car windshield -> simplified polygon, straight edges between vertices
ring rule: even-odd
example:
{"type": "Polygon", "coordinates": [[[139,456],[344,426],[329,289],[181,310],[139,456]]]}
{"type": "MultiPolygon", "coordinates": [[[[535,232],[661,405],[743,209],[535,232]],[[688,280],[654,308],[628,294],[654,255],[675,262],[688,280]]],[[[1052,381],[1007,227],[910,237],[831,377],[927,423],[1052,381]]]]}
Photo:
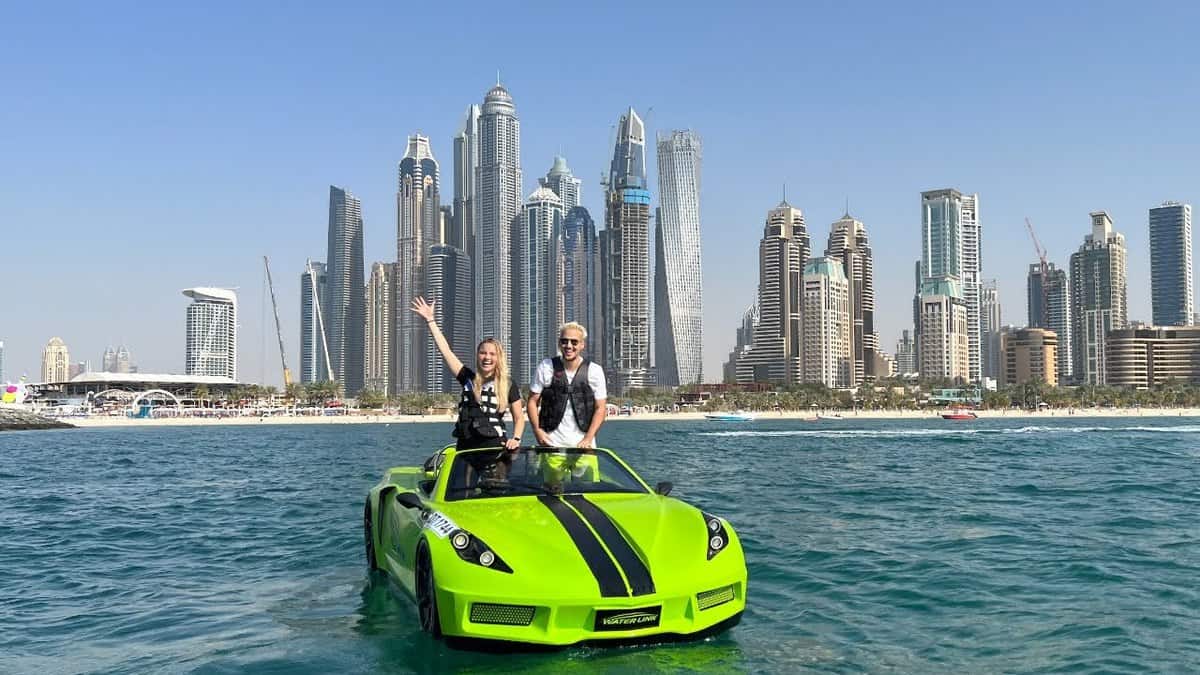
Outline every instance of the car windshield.
{"type": "Polygon", "coordinates": [[[447,501],[529,495],[612,493],[646,493],[645,487],[633,474],[604,450],[544,448],[524,448],[513,451],[498,449],[460,451],[455,457],[450,468],[445,497],[447,501]]]}

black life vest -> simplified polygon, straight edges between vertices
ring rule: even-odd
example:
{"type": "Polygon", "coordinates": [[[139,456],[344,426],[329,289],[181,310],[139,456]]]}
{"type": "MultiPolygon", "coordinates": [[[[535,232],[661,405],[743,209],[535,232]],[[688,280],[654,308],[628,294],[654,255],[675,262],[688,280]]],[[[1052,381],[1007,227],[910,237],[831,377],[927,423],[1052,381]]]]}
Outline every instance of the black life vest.
{"type": "Polygon", "coordinates": [[[459,416],[452,434],[458,440],[457,445],[458,449],[466,449],[482,447],[491,447],[503,444],[503,434],[496,430],[496,420],[483,409],[471,391],[464,391],[459,404],[459,416]]]}
{"type": "Polygon", "coordinates": [[[589,427],[595,412],[595,396],[587,377],[590,361],[583,359],[572,380],[568,383],[564,363],[560,357],[554,357],[552,361],[554,374],[550,385],[543,390],[539,403],[539,427],[548,432],[556,430],[563,418],[568,405],[570,405],[579,429],[586,432],[589,427]]]}

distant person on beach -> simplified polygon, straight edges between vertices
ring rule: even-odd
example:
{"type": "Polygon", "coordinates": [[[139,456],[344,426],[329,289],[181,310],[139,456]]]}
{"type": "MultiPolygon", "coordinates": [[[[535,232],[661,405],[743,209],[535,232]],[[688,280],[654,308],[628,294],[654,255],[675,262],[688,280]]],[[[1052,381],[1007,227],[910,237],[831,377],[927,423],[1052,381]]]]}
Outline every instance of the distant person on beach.
{"type": "Polygon", "coordinates": [[[454,431],[457,449],[495,447],[518,448],[525,423],[524,407],[519,387],[509,376],[507,360],[504,349],[498,341],[489,337],[478,344],[476,352],[476,369],[469,368],[454,354],[434,318],[434,305],[420,296],[412,301],[412,310],[426,320],[431,334],[447,365],[462,386],[462,394],[458,408],[459,412],[454,431]],[[508,438],[503,419],[504,413],[511,410],[514,424],[513,436],[508,438]]]}
{"type": "Polygon", "coordinates": [[[537,368],[530,387],[529,410],[530,423],[539,444],[545,446],[591,448],[596,447],[596,435],[607,414],[607,390],[603,368],[581,356],[586,346],[587,329],[575,322],[568,322],[559,329],[559,356],[544,359],[537,368]]]}

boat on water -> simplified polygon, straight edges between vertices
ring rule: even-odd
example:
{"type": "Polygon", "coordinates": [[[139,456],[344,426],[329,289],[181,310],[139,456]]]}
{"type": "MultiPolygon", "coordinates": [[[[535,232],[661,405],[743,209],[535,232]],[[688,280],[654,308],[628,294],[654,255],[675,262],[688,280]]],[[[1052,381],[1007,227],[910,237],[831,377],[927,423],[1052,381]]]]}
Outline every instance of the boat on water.
{"type": "Polygon", "coordinates": [[[948,420],[974,420],[979,417],[973,411],[965,410],[955,410],[941,413],[941,418],[948,420]]]}
{"type": "Polygon", "coordinates": [[[822,420],[839,420],[843,419],[842,415],[838,414],[818,414],[815,419],[822,420]]]}
{"type": "Polygon", "coordinates": [[[753,413],[744,412],[739,410],[733,412],[711,413],[704,414],[706,419],[714,421],[752,421],[756,418],[753,413]]]}

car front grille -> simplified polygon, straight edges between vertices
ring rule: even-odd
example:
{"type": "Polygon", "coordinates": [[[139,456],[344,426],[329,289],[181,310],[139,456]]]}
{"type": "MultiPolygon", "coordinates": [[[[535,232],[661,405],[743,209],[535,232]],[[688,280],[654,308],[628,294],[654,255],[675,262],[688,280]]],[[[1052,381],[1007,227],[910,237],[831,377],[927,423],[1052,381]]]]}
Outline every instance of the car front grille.
{"type": "Polygon", "coordinates": [[[470,618],[471,623],[522,626],[527,626],[531,624],[535,614],[535,607],[531,606],[485,603],[471,603],[470,618]]]}
{"type": "Polygon", "coordinates": [[[735,596],[734,586],[731,585],[702,592],[697,594],[696,599],[700,610],[706,610],[734,600],[735,596]]]}

